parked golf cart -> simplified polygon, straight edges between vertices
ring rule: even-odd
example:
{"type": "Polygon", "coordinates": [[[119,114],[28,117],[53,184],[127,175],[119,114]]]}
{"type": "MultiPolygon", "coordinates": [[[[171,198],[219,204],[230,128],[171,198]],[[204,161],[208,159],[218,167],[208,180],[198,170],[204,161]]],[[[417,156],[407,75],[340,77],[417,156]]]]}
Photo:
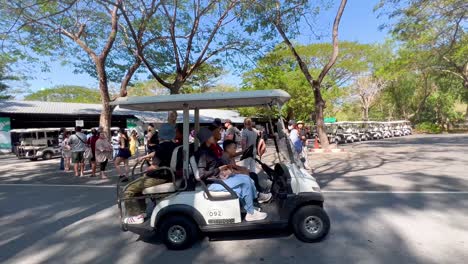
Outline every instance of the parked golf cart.
{"type": "Polygon", "coordinates": [[[383,138],[383,134],[379,124],[377,123],[379,122],[368,122],[369,124],[369,131],[372,138],[373,139],[381,139],[383,138]]]}
{"type": "Polygon", "coordinates": [[[355,136],[357,142],[358,141],[366,141],[367,139],[367,137],[365,131],[365,127],[363,126],[363,122],[355,121],[353,122],[348,122],[348,124],[350,128],[350,132],[355,136]]]}
{"type": "Polygon", "coordinates": [[[393,135],[390,129],[390,127],[388,123],[389,122],[381,122],[380,125],[381,125],[381,129],[383,138],[389,138],[393,137],[393,135]]]}
{"type": "Polygon", "coordinates": [[[355,130],[351,122],[342,122],[342,124],[341,124],[344,129],[345,134],[347,135],[346,140],[347,143],[353,143],[357,141],[360,141],[358,135],[355,130]]]}
{"type": "Polygon", "coordinates": [[[335,124],[337,127],[335,135],[335,138],[338,143],[352,143],[358,139],[351,133],[345,122],[336,122],[335,124]]]}
{"type": "Polygon", "coordinates": [[[394,138],[395,137],[399,137],[404,135],[403,132],[402,128],[399,122],[397,121],[390,121],[389,124],[390,130],[394,138]]]}
{"type": "Polygon", "coordinates": [[[402,121],[401,121],[403,125],[402,126],[403,134],[406,135],[411,135],[412,133],[411,122],[406,120],[402,121]]]}
{"type": "MultiPolygon", "coordinates": [[[[277,111],[290,98],[289,94],[281,90],[265,90],[244,92],[197,94],[187,94],[160,96],[119,98],[111,104],[127,109],[150,111],[162,111],[183,110],[183,146],[176,148],[173,153],[170,168],[163,168],[170,171],[173,178],[172,182],[144,189],[142,196],[130,198],[152,200],[155,205],[150,218],[145,219],[145,223],[138,225],[128,225],[123,222],[126,212],[124,202],[129,199],[122,198],[126,187],[125,183],[117,184],[118,205],[120,212],[122,229],[141,234],[143,232],[155,232],[161,236],[162,240],[169,249],[184,249],[189,247],[197,240],[199,233],[226,232],[235,232],[276,228],[291,228],[299,240],[306,242],[321,241],[327,234],[330,227],[330,221],[323,207],[324,199],[315,178],[307,171],[299,167],[300,161],[295,160],[289,138],[285,133],[284,121],[280,118],[277,126],[279,131],[274,137],[276,154],[273,166],[269,166],[257,160],[263,171],[271,181],[271,191],[273,198],[271,202],[260,206],[263,212],[267,212],[268,216],[265,220],[250,222],[244,220],[239,200],[235,192],[220,180],[216,179],[201,180],[198,173],[198,164],[189,144],[189,110],[193,110],[195,130],[199,130],[199,109],[208,108],[226,108],[264,106],[277,111]],[[227,191],[223,192],[208,191],[208,186],[213,183],[222,184],[227,191]]],[[[198,142],[194,141],[193,150],[198,149],[198,142]]],[[[133,177],[139,177],[142,173],[135,173],[133,177]]],[[[250,156],[247,150],[242,157],[250,156]]]]}

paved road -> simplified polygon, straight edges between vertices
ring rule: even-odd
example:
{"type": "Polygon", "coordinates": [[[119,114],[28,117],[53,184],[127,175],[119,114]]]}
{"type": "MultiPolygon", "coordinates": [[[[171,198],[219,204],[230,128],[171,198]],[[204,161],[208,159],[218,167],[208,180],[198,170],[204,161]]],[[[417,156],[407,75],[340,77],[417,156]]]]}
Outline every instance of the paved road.
{"type": "Polygon", "coordinates": [[[348,153],[312,156],[316,176],[322,187],[326,198],[326,208],[332,220],[332,230],[324,242],[313,244],[301,243],[289,234],[258,234],[254,236],[218,237],[213,242],[206,238],[189,250],[178,252],[168,251],[157,240],[119,231],[115,203],[115,191],[111,184],[113,180],[105,181],[75,178],[69,174],[55,172],[55,161],[38,162],[22,167],[0,160],[0,263],[152,263],[156,262],[193,263],[219,262],[224,263],[459,263],[466,263],[468,250],[468,135],[446,135],[442,136],[414,136],[346,146],[348,153]]]}

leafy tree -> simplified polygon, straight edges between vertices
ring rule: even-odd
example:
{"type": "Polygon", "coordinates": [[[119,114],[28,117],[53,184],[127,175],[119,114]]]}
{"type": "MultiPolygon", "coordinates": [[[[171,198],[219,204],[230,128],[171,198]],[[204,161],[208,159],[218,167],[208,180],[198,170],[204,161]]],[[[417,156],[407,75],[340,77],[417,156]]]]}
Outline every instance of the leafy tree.
{"type": "Polygon", "coordinates": [[[309,67],[296,47],[291,40],[300,31],[298,26],[301,21],[308,22],[308,17],[315,15],[320,11],[320,5],[310,11],[310,6],[309,1],[299,0],[287,0],[283,1],[277,0],[272,1],[258,1],[251,9],[250,13],[244,21],[248,32],[264,31],[265,40],[272,36],[272,28],[277,32],[293,56],[309,87],[309,91],[312,91],[314,96],[315,118],[318,134],[323,147],[328,148],[329,144],[324,125],[324,117],[325,101],[322,94],[322,83],[337,59],[339,50],[338,41],[338,27],[347,2],[346,0],[341,0],[334,21],[332,29],[332,43],[333,49],[327,61],[315,78],[311,72],[309,67]]]}
{"type": "MultiPolygon", "coordinates": [[[[119,15],[118,8],[114,5],[121,2],[120,0],[108,1],[73,0],[53,1],[10,1],[4,0],[0,2],[1,7],[0,11],[2,35],[7,37],[7,41],[26,48],[30,53],[50,57],[64,61],[87,61],[88,64],[77,63],[77,67],[89,67],[83,71],[91,72],[98,78],[101,101],[103,108],[100,118],[100,125],[106,129],[110,129],[111,111],[110,103],[108,66],[113,64],[111,52],[118,47],[115,43],[118,38],[119,24],[119,15]]],[[[127,75],[132,76],[136,68],[127,68],[127,75]]],[[[120,96],[126,96],[126,87],[121,87],[120,96]]]]}
{"type": "MultiPolygon", "coordinates": [[[[201,93],[222,90],[229,90],[233,87],[224,87],[220,86],[216,83],[223,74],[225,73],[222,67],[209,64],[210,63],[205,63],[188,79],[182,87],[180,91],[182,93],[201,93]]],[[[145,96],[154,95],[169,94],[170,90],[162,85],[156,79],[149,80],[135,83],[129,90],[129,96],[145,96]]]]}
{"type": "Polygon", "coordinates": [[[128,88],[128,96],[150,96],[161,95],[165,95],[169,94],[169,90],[156,81],[155,79],[150,80],[137,82],[128,88]]]}
{"type": "Polygon", "coordinates": [[[369,109],[375,102],[380,93],[385,86],[385,80],[371,76],[363,76],[357,78],[354,83],[353,88],[354,92],[358,95],[361,106],[362,112],[362,117],[363,121],[369,121],[369,109]]]}
{"type": "Polygon", "coordinates": [[[5,59],[0,58],[0,99],[5,100],[3,99],[8,99],[12,98],[12,96],[8,94],[9,87],[6,82],[11,81],[18,80],[18,78],[19,77],[10,75],[8,69],[7,64],[5,59]]]}
{"type": "MultiPolygon", "coordinates": [[[[315,109],[314,96],[310,91],[310,86],[307,80],[303,76],[303,74],[296,60],[288,48],[283,44],[276,47],[257,62],[256,68],[244,74],[243,78],[244,84],[244,89],[282,89],[288,91],[293,98],[286,104],[285,111],[286,118],[290,119],[294,118],[304,120],[310,120],[311,116],[315,109]]],[[[329,116],[333,116],[337,114],[346,99],[351,91],[347,88],[355,76],[372,71],[374,66],[373,60],[376,55],[381,49],[377,46],[352,42],[343,42],[341,45],[341,54],[337,59],[335,64],[323,81],[322,96],[329,104],[323,113],[329,116]]],[[[332,50],[332,45],[325,43],[307,45],[296,45],[295,48],[301,55],[303,61],[307,66],[312,74],[318,74],[327,62],[332,50]]]]}
{"type": "MultiPolygon", "coordinates": [[[[434,0],[430,1],[422,0],[381,0],[376,9],[380,10],[381,15],[388,15],[394,23],[387,25],[383,25],[383,27],[388,27],[397,40],[401,42],[403,46],[411,52],[415,53],[419,59],[424,61],[424,67],[422,67],[425,71],[430,70],[437,74],[448,73],[459,80],[462,84],[465,90],[468,90],[468,37],[466,33],[466,26],[468,14],[468,5],[466,1],[462,0],[434,0]]],[[[468,105],[467,107],[466,117],[468,121],[468,105]]]]}
{"type": "Polygon", "coordinates": [[[209,84],[209,79],[200,78],[202,72],[210,68],[218,72],[220,63],[233,63],[232,57],[236,54],[249,49],[252,42],[236,30],[235,24],[237,20],[237,11],[243,2],[238,0],[224,1],[215,0],[203,1],[145,1],[143,10],[150,9],[150,12],[140,12],[131,6],[142,5],[142,1],[130,1],[120,2],[117,6],[123,15],[127,46],[138,56],[154,78],[165,87],[169,89],[171,94],[185,92],[186,84],[191,81],[200,85],[189,84],[189,87],[203,91],[208,88],[203,85],[209,84]],[[209,66],[204,65],[209,62],[209,66]]]}
{"type": "Polygon", "coordinates": [[[61,102],[80,103],[100,103],[100,94],[99,90],[80,86],[65,86],[58,86],[51,88],[41,90],[28,95],[25,98],[25,100],[30,101],[61,102]]]}

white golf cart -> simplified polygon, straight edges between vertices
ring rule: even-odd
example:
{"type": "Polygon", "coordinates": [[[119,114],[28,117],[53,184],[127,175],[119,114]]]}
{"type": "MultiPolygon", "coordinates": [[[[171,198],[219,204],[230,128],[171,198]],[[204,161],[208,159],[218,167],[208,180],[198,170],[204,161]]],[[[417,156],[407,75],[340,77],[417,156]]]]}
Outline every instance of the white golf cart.
{"type": "MultiPolygon", "coordinates": [[[[123,195],[126,183],[119,183],[117,189],[122,229],[140,234],[148,231],[157,232],[168,249],[184,249],[189,247],[197,240],[199,233],[222,232],[232,232],[278,228],[292,228],[297,238],[305,242],[320,241],[329,233],[330,220],[323,207],[324,200],[319,186],[313,176],[299,165],[300,161],[295,160],[289,138],[285,133],[284,121],[280,118],[278,125],[278,132],[275,137],[275,154],[272,161],[274,165],[270,167],[257,160],[265,173],[271,181],[271,190],[273,197],[271,202],[260,206],[262,211],[268,213],[268,218],[261,221],[247,222],[242,218],[245,213],[235,192],[220,180],[214,179],[201,180],[199,176],[197,162],[192,152],[198,148],[198,141],[189,146],[189,121],[192,114],[196,132],[199,128],[199,109],[227,108],[261,106],[278,109],[291,97],[283,90],[264,90],[243,92],[196,94],[187,94],[160,96],[121,98],[112,103],[122,108],[143,111],[162,111],[183,110],[183,146],[175,149],[172,155],[171,168],[160,168],[171,171],[173,182],[145,189],[142,196],[130,198],[150,200],[154,202],[151,217],[146,219],[144,223],[139,225],[128,225],[123,223],[123,218],[126,217],[125,202],[123,195]],[[223,184],[227,192],[209,192],[207,186],[213,183],[223,184]],[[181,170],[184,173],[175,173],[181,170]]],[[[248,157],[250,152],[248,149],[242,157],[248,157]]],[[[139,177],[140,172],[133,175],[139,177]]]]}

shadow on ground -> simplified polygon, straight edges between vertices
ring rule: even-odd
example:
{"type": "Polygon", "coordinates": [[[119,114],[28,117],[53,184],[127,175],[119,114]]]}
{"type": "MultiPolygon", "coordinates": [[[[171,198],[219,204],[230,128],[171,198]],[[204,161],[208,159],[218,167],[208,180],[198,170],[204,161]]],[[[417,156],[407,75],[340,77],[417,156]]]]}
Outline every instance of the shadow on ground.
{"type": "MultiPolygon", "coordinates": [[[[120,232],[114,189],[100,188],[18,186],[0,186],[0,253],[0,262],[11,263],[171,263],[205,263],[210,262],[233,263],[438,263],[463,263],[468,257],[468,218],[465,210],[468,206],[468,194],[446,194],[442,195],[420,194],[377,193],[373,194],[325,193],[327,211],[331,217],[332,227],[329,235],[323,242],[311,244],[303,243],[287,233],[243,234],[236,236],[221,234],[210,241],[203,239],[191,249],[181,252],[167,251],[158,239],[120,232]]],[[[437,155],[447,163],[459,164],[464,158],[457,155],[419,154],[413,150],[398,150],[389,154],[378,151],[370,153],[358,153],[354,156],[335,160],[316,160],[315,175],[321,186],[326,190],[331,189],[336,181],[341,181],[342,186],[363,190],[393,190],[397,187],[375,180],[383,177],[391,181],[394,177],[405,184],[404,188],[415,190],[435,189],[440,190],[459,190],[466,187],[466,182],[448,169],[438,170],[437,159],[432,162],[426,160],[437,155]],[[411,163],[415,168],[409,169],[411,163]]],[[[446,144],[459,148],[459,144],[449,139],[446,144]]]]}

